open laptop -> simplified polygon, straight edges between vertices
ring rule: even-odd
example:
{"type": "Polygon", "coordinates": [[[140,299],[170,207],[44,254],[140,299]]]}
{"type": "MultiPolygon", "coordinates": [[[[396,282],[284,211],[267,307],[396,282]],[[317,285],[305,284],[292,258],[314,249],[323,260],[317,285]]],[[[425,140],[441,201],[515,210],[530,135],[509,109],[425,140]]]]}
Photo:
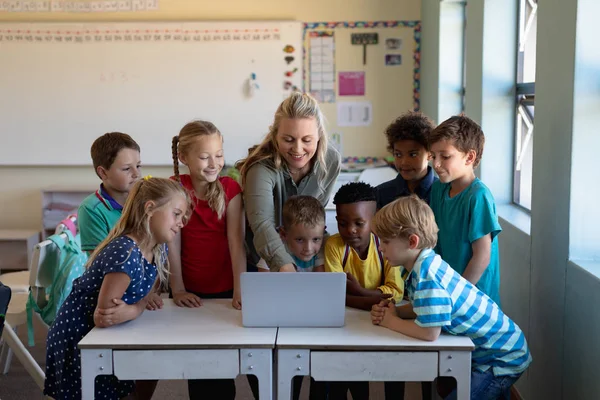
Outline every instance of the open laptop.
{"type": "Polygon", "coordinates": [[[241,274],[242,306],[242,313],[243,325],[247,327],[340,327],[344,325],[345,315],[346,274],[340,273],[311,272],[307,273],[275,273],[247,272],[241,274]]]}

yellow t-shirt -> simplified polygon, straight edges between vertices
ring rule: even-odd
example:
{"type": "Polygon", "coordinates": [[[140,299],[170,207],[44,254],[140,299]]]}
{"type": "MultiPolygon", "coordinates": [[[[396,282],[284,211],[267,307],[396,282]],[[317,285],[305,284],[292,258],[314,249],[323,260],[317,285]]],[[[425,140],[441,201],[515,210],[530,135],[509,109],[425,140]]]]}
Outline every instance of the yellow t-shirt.
{"type": "Polygon", "coordinates": [[[371,238],[368,252],[366,260],[362,260],[354,249],[350,246],[348,256],[344,269],[342,266],[346,245],[339,234],[335,234],[328,239],[325,245],[325,272],[348,272],[352,274],[365,289],[374,290],[379,289],[382,293],[391,294],[396,301],[401,301],[404,289],[404,284],[400,277],[399,268],[391,266],[387,260],[384,260],[384,269],[385,276],[384,285],[381,285],[381,268],[378,250],[375,243],[375,235],[371,233],[371,238]]]}

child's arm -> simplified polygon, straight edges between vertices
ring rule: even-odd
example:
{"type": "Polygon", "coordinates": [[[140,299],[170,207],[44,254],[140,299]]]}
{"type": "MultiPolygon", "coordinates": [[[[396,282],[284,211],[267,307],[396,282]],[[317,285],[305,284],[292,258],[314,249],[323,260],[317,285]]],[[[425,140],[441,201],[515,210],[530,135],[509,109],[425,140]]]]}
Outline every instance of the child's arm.
{"type": "Polygon", "coordinates": [[[175,237],[172,242],[168,243],[169,252],[168,253],[168,257],[170,272],[169,282],[173,299],[176,305],[182,307],[198,307],[202,305],[201,299],[192,293],[187,292],[184,285],[181,270],[181,233],[178,233],[175,237]]]}
{"type": "Polygon", "coordinates": [[[148,301],[147,302],[146,309],[151,310],[162,309],[163,305],[163,301],[160,295],[160,281],[157,279],[152,289],[146,297],[148,301]]]}
{"type": "Polygon", "coordinates": [[[488,234],[474,241],[471,245],[473,254],[462,276],[474,285],[476,285],[485,271],[490,262],[491,254],[491,234],[488,234]]]}
{"type": "Polygon", "coordinates": [[[371,312],[371,316],[373,324],[379,325],[411,337],[427,341],[433,341],[437,339],[441,332],[441,326],[429,327],[422,327],[416,324],[414,320],[406,320],[399,318],[396,312],[396,308],[392,302],[381,302],[380,304],[374,305],[371,312]]]}
{"type": "Polygon", "coordinates": [[[471,217],[469,221],[468,232],[468,239],[471,244],[472,255],[462,275],[475,286],[477,284],[487,268],[490,264],[492,257],[492,240],[503,230],[499,224],[494,201],[492,194],[483,184],[472,196],[469,203],[470,213],[471,217]]]}
{"type": "Polygon", "coordinates": [[[360,296],[346,294],[346,306],[363,310],[367,311],[371,310],[373,306],[378,304],[382,301],[386,301],[391,298],[391,294],[385,294],[379,293],[378,295],[360,296]]]}
{"type": "Polygon", "coordinates": [[[384,266],[385,276],[385,281],[384,285],[378,288],[381,292],[386,294],[390,294],[393,299],[398,302],[402,299],[404,291],[404,282],[400,276],[399,267],[392,267],[386,259],[384,266]]]}
{"type": "Polygon", "coordinates": [[[409,303],[396,307],[396,312],[399,318],[406,319],[415,319],[418,317],[417,316],[413,309],[412,303],[409,303]]]}
{"type": "Polygon", "coordinates": [[[241,309],[241,294],[240,281],[241,273],[247,271],[246,254],[244,246],[245,234],[245,219],[243,205],[242,195],[238,193],[229,203],[227,209],[227,233],[229,249],[231,257],[232,266],[234,281],[234,289],[232,303],[233,307],[237,309],[241,309]]]}
{"type": "Polygon", "coordinates": [[[137,318],[143,311],[146,306],[147,301],[147,297],[135,304],[128,305],[121,299],[130,283],[131,279],[126,273],[116,272],[110,272],[105,275],[101,286],[98,298],[97,307],[94,314],[94,322],[97,327],[106,327],[119,324],[137,318]]]}

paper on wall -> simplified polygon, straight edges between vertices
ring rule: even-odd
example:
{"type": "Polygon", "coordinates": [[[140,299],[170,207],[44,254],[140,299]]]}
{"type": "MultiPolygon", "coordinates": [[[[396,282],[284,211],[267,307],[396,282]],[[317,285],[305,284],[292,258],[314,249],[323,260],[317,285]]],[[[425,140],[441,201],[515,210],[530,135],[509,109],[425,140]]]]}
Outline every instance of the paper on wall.
{"type": "Polygon", "coordinates": [[[346,127],[357,126],[370,126],[372,122],[372,104],[370,101],[356,102],[343,102],[337,101],[337,125],[346,127]]]}

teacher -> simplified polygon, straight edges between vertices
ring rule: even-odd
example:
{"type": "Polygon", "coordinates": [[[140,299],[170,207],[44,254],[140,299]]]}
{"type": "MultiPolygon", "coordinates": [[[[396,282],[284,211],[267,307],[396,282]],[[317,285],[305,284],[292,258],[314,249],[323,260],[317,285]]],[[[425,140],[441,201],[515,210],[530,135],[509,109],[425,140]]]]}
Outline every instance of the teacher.
{"type": "Polygon", "coordinates": [[[340,155],[337,150],[329,146],[322,113],[317,102],[312,96],[298,92],[294,92],[281,103],[275,114],[273,124],[262,143],[249,149],[248,157],[240,161],[235,165],[240,170],[246,214],[250,228],[247,232],[246,239],[250,252],[248,260],[256,265],[259,256],[265,260],[271,271],[295,272],[293,261],[276,229],[282,225],[282,209],[286,199],[296,195],[306,195],[316,197],[324,207],[329,199],[332,190],[340,171],[340,155]]]}

